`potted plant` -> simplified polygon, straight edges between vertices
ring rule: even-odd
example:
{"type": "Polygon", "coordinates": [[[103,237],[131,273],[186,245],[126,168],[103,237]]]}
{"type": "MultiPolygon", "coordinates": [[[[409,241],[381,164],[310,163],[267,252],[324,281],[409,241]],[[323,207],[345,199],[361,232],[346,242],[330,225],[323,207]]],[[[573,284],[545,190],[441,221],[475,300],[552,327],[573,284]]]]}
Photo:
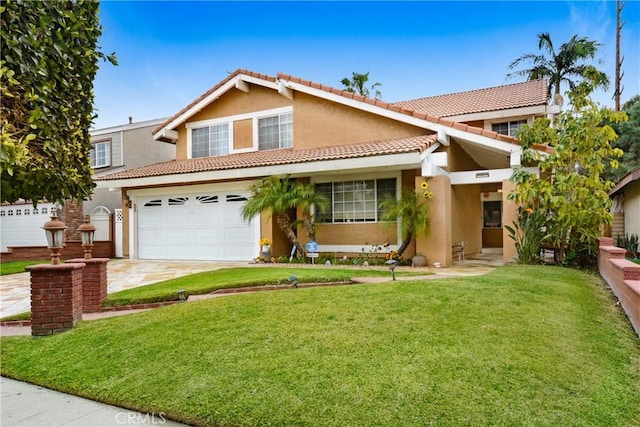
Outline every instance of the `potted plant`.
{"type": "Polygon", "coordinates": [[[416,253],[412,258],[412,267],[426,267],[427,265],[427,261],[426,257],[422,254],[420,253],[416,253]]]}
{"type": "Polygon", "coordinates": [[[271,249],[270,247],[271,243],[269,239],[267,238],[261,238],[260,243],[260,253],[261,257],[264,257],[268,261],[271,257],[271,249]]]}

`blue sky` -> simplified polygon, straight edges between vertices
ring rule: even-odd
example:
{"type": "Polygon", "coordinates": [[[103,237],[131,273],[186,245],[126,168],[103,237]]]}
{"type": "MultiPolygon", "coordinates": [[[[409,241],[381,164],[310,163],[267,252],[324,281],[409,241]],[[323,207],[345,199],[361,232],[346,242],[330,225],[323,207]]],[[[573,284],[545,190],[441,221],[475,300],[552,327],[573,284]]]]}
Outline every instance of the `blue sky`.
{"type": "MultiPolygon", "coordinates": [[[[100,18],[103,29],[100,45],[104,53],[116,52],[120,66],[103,63],[95,79],[95,105],[98,116],[94,123],[95,129],[124,124],[130,116],[139,121],[171,116],[239,67],[273,76],[280,72],[340,88],[340,81],[354,72],[370,72],[370,82],[379,82],[383,100],[391,102],[502,85],[519,81],[506,79],[509,63],[526,53],[538,53],[537,34],[548,31],[556,48],[576,34],[602,43],[596,65],[613,79],[615,63],[615,1],[506,1],[320,2],[123,1],[100,1],[100,18]]],[[[623,15],[622,50],[624,57],[623,102],[640,93],[640,1],[627,0],[623,15]]],[[[604,106],[613,107],[613,85],[608,92],[599,91],[592,97],[604,106]]]]}

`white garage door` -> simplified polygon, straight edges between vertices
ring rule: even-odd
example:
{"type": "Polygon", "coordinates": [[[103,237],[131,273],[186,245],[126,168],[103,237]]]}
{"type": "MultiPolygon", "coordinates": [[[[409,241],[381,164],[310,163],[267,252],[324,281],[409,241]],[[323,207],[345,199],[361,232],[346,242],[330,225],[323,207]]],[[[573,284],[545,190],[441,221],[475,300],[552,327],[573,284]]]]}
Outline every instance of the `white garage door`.
{"type": "Polygon", "coordinates": [[[257,254],[257,223],[255,219],[250,223],[242,219],[241,210],[248,196],[239,192],[216,192],[191,195],[181,195],[142,197],[138,199],[138,258],[143,259],[210,260],[235,261],[249,261],[257,254]]]}

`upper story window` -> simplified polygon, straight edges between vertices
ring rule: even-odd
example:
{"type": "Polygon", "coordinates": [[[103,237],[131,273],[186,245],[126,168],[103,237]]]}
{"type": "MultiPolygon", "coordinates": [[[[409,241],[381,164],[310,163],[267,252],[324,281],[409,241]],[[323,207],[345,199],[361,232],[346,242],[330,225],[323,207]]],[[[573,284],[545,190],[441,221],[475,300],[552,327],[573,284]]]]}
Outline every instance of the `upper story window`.
{"type": "Polygon", "coordinates": [[[515,136],[516,130],[523,126],[527,124],[527,120],[519,120],[515,121],[511,121],[498,123],[492,123],[492,130],[498,133],[510,136],[515,136]]]}
{"type": "Polygon", "coordinates": [[[192,158],[205,157],[228,154],[230,145],[229,124],[226,123],[192,129],[192,158]]]}
{"type": "Polygon", "coordinates": [[[102,141],[93,143],[93,147],[90,151],[91,165],[92,168],[98,168],[107,167],[111,165],[111,140],[107,141],[102,141]]]}
{"type": "Polygon", "coordinates": [[[293,143],[293,113],[286,113],[273,116],[260,118],[258,120],[258,150],[266,150],[292,147],[293,143]]]}
{"type": "Polygon", "coordinates": [[[381,220],[382,211],[378,205],[387,194],[396,196],[396,177],[395,178],[381,179],[360,180],[326,183],[317,184],[316,188],[327,196],[331,202],[329,207],[322,213],[318,213],[317,222],[330,223],[361,222],[376,222],[381,220]]]}

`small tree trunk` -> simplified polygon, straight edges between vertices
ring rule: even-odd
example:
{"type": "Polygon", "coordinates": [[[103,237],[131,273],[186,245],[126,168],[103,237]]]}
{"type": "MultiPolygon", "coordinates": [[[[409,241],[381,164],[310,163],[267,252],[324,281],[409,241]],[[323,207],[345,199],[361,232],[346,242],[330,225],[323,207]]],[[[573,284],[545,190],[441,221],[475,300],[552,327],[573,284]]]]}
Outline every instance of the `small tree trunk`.
{"type": "Polygon", "coordinates": [[[409,233],[403,240],[398,250],[398,256],[400,257],[407,248],[413,237],[413,234],[409,233]]]}
{"type": "Polygon", "coordinates": [[[306,254],[305,253],[304,249],[298,240],[297,237],[291,228],[291,222],[289,216],[285,213],[277,215],[277,222],[279,227],[285,234],[290,241],[296,248],[298,252],[302,255],[306,254]]]}

